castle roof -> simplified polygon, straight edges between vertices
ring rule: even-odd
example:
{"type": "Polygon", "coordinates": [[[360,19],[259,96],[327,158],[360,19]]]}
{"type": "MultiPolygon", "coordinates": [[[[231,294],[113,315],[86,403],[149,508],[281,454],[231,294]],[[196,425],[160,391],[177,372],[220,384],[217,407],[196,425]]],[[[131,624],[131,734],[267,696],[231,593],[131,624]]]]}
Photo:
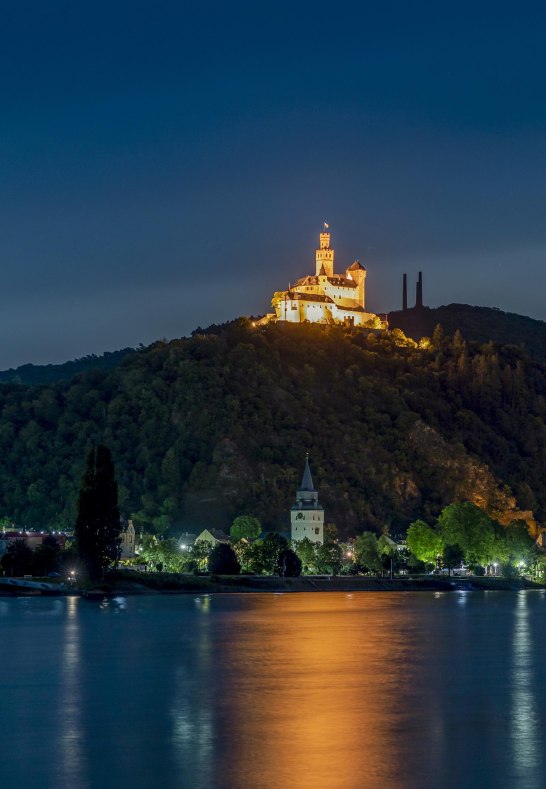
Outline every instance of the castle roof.
{"type": "Polygon", "coordinates": [[[328,282],[334,285],[345,287],[357,288],[358,287],[354,280],[348,278],[340,275],[333,277],[328,277],[328,282]]]}
{"type": "Polygon", "coordinates": [[[314,285],[318,284],[318,277],[313,275],[308,275],[299,279],[294,283],[294,287],[304,285],[314,285]]]}
{"type": "Polygon", "coordinates": [[[362,266],[358,260],[355,260],[352,265],[348,267],[347,271],[364,270],[366,270],[364,266],[362,266]]]}
{"type": "Polygon", "coordinates": [[[330,297],[323,295],[319,294],[307,293],[300,293],[296,291],[287,291],[287,297],[292,300],[298,300],[320,302],[333,303],[333,301],[330,297]]]}

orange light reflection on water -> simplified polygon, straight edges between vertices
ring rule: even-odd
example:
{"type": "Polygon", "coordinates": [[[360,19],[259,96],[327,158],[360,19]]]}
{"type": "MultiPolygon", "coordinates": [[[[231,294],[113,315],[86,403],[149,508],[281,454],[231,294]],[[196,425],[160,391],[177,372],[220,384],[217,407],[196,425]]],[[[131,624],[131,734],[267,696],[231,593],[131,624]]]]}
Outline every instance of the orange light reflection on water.
{"type": "Polygon", "coordinates": [[[238,619],[237,637],[225,640],[225,681],[230,683],[220,725],[228,725],[236,730],[235,749],[226,761],[219,759],[217,783],[233,787],[314,787],[396,786],[405,771],[400,744],[413,700],[403,698],[411,694],[412,636],[411,615],[404,612],[404,595],[346,595],[316,593],[311,595],[258,596],[248,613],[238,619]],[[397,616],[397,628],[392,628],[392,615],[397,616]]]}

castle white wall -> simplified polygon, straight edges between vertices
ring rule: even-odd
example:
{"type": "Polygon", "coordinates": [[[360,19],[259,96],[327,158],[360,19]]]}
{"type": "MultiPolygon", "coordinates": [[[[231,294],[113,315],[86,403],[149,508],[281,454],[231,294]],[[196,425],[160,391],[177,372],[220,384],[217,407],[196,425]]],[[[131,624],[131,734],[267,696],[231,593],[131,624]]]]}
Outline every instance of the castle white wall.
{"type": "Polygon", "coordinates": [[[372,313],[362,312],[332,303],[299,300],[282,300],[279,304],[277,310],[277,317],[281,320],[297,323],[305,321],[321,323],[329,323],[333,321],[342,323],[349,319],[357,326],[364,326],[369,320],[373,320],[376,316],[372,313]]]}

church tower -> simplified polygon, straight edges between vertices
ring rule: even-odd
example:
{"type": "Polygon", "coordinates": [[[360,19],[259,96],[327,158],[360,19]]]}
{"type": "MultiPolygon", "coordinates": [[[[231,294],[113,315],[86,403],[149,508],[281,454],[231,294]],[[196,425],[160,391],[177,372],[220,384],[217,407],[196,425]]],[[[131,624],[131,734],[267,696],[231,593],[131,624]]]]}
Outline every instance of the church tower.
{"type": "Polygon", "coordinates": [[[301,486],[296,494],[296,501],[291,510],[291,540],[299,541],[307,537],[311,542],[323,544],[324,540],[324,511],[318,500],[318,492],[314,489],[309,463],[309,459],[307,454],[301,486]]]}
{"type": "Polygon", "coordinates": [[[320,248],[316,250],[316,277],[323,273],[328,277],[333,277],[334,273],[334,250],[330,248],[330,233],[328,232],[328,226],[325,222],[324,231],[320,235],[320,248]]]}

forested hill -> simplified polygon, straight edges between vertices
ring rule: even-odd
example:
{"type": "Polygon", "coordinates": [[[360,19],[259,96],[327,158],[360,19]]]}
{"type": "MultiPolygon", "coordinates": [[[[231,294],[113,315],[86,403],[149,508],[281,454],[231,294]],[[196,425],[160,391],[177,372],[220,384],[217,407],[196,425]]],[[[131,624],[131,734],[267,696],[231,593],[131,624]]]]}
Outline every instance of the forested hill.
{"type": "MultiPolygon", "coordinates": [[[[391,328],[401,328],[407,336],[417,341],[424,336],[431,336],[438,322],[447,334],[453,334],[458,328],[466,341],[476,341],[482,344],[491,341],[502,344],[523,345],[531,356],[546,362],[546,323],[512,313],[507,313],[495,308],[478,307],[462,304],[453,304],[436,308],[423,308],[392,312],[388,315],[391,328]]],[[[111,370],[118,366],[126,357],[137,352],[132,348],[125,348],[117,351],[94,354],[60,364],[37,365],[27,364],[0,372],[0,384],[15,383],[26,385],[38,385],[69,380],[78,374],[93,370],[111,370]]],[[[198,328],[192,335],[220,333],[226,325],[211,325],[205,329],[198,328]]]]}
{"type": "Polygon", "coordinates": [[[347,534],[365,528],[398,530],[417,516],[434,517],[445,504],[468,497],[506,522],[523,515],[517,510],[532,511],[542,522],[546,506],[546,368],[515,347],[467,347],[460,337],[437,339],[437,347],[418,348],[397,332],[387,335],[371,331],[311,325],[274,325],[256,329],[243,318],[213,333],[170,342],[161,342],[129,357],[114,370],[83,372],[71,381],[34,387],[6,384],[0,388],[0,514],[26,526],[71,525],[85,455],[91,441],[102,440],[112,449],[119,481],[122,514],[135,516],[137,526],[163,531],[228,525],[237,514],[256,514],[266,527],[285,529],[307,450],[310,454],[313,473],[328,519],[347,534]]]}
{"type": "Polygon", "coordinates": [[[491,340],[501,344],[523,345],[529,354],[535,358],[546,362],[546,323],[513,313],[507,313],[495,308],[480,307],[463,304],[452,304],[435,308],[424,307],[389,313],[389,325],[393,328],[400,328],[407,335],[418,341],[422,336],[431,336],[436,325],[440,324],[446,333],[453,334],[458,328],[466,341],[476,341],[480,343],[486,343],[491,340]]]}
{"type": "Polygon", "coordinates": [[[27,364],[0,372],[0,383],[17,383],[25,385],[33,385],[46,384],[58,381],[69,380],[77,374],[91,370],[109,370],[114,368],[125,358],[130,354],[135,353],[133,348],[125,348],[114,352],[106,352],[99,356],[94,354],[60,364],[53,364],[41,365],[27,364]]]}

